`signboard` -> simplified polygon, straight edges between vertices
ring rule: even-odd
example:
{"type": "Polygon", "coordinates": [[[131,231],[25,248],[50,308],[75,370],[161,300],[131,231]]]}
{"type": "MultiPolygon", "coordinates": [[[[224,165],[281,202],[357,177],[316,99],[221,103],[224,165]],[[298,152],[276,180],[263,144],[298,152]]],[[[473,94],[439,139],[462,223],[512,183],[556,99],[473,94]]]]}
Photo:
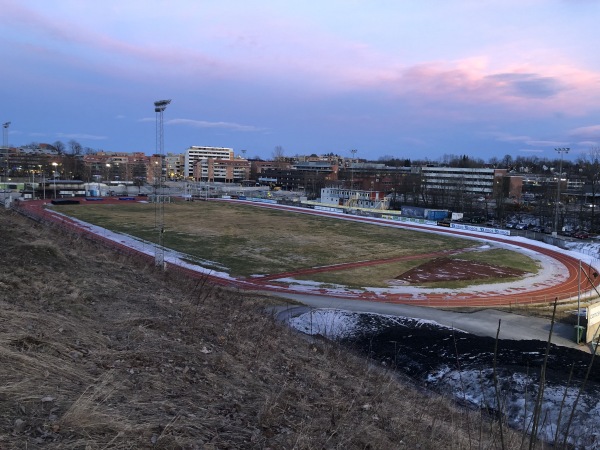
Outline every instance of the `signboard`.
{"type": "Polygon", "coordinates": [[[598,339],[597,331],[600,324],[600,303],[596,303],[587,307],[587,323],[586,338],[586,342],[592,342],[594,339],[598,339]]]}
{"type": "Polygon", "coordinates": [[[452,223],[450,227],[457,229],[469,231],[473,231],[487,233],[503,235],[510,236],[510,230],[506,230],[502,229],[485,227],[481,226],[472,225],[458,224],[452,223]]]}

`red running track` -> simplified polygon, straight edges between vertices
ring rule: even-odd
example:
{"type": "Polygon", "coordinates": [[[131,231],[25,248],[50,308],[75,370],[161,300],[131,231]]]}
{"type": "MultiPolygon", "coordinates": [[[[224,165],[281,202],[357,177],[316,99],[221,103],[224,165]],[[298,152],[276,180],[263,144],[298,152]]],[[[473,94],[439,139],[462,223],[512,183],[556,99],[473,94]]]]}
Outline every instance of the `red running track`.
{"type": "MultiPolygon", "coordinates": [[[[551,303],[556,299],[560,301],[576,298],[579,294],[580,260],[564,253],[560,248],[556,250],[530,243],[515,241],[494,235],[484,236],[471,232],[447,228],[424,227],[415,224],[354,216],[349,216],[309,209],[272,204],[236,201],[255,206],[335,218],[427,232],[444,233],[486,241],[497,242],[528,249],[558,261],[567,268],[568,275],[565,281],[551,280],[525,288],[515,288],[508,292],[495,292],[492,285],[482,286],[482,292],[455,291],[450,294],[424,291],[414,295],[414,289],[407,293],[397,292],[347,291],[301,287],[273,281],[277,278],[286,278],[301,274],[314,273],[326,270],[336,270],[382,262],[369,261],[316,268],[303,269],[298,271],[253,278],[240,278],[222,277],[199,272],[190,268],[169,263],[169,270],[175,270],[194,278],[206,278],[215,284],[243,289],[303,294],[425,306],[457,307],[462,306],[503,306],[520,304],[551,303]]],[[[154,261],[153,256],[93,233],[79,224],[44,207],[44,201],[19,202],[15,207],[16,210],[36,220],[51,222],[69,230],[103,242],[121,252],[141,257],[150,263],[154,261]]],[[[597,270],[590,265],[581,262],[581,291],[593,289],[585,274],[593,274],[597,270]]],[[[121,204],[126,203],[117,199],[105,198],[102,203],[121,204]]],[[[600,277],[590,276],[595,287],[600,284],[600,277]]]]}

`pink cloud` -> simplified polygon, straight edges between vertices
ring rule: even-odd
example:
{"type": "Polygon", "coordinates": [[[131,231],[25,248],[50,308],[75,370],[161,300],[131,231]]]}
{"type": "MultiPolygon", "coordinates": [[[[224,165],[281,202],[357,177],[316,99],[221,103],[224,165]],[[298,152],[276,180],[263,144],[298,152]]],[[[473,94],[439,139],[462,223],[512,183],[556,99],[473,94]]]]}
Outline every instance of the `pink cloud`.
{"type": "Polygon", "coordinates": [[[600,74],[570,67],[560,66],[506,68],[506,70],[486,71],[484,67],[475,67],[463,66],[459,63],[432,62],[393,70],[384,70],[374,71],[371,77],[364,76],[356,83],[372,89],[387,89],[392,94],[400,98],[407,97],[417,99],[422,103],[433,102],[443,104],[489,106],[501,106],[510,110],[526,111],[533,115],[543,116],[559,112],[575,116],[582,115],[596,109],[600,99],[600,74]]]}
{"type": "Polygon", "coordinates": [[[593,125],[591,126],[581,127],[571,130],[569,134],[574,137],[580,139],[584,139],[600,141],[600,125],[593,125]]]}
{"type": "MultiPolygon", "coordinates": [[[[19,5],[15,2],[5,2],[2,20],[46,37],[53,43],[67,46],[48,45],[47,50],[59,55],[70,64],[117,76],[135,79],[143,72],[148,80],[177,78],[179,83],[192,85],[200,80],[226,79],[242,82],[258,82],[271,88],[283,87],[293,94],[301,92],[303,96],[318,96],[351,93],[376,93],[383,97],[418,106],[423,113],[441,114],[440,108],[445,108],[444,115],[459,120],[470,120],[460,108],[465,105],[478,107],[472,117],[495,113],[483,109],[491,107],[502,107],[497,114],[513,111],[524,111],[541,117],[556,113],[582,115],[596,108],[600,101],[600,75],[583,69],[559,56],[552,59],[558,63],[543,65],[513,64],[491,67],[492,60],[500,64],[492,55],[470,57],[457,60],[412,63],[359,41],[345,39],[298,18],[270,16],[264,11],[257,11],[247,18],[243,27],[235,26],[243,22],[235,13],[229,23],[207,21],[204,26],[193,27],[190,18],[184,16],[184,8],[175,9],[171,14],[190,27],[189,35],[183,44],[176,40],[128,40],[113,37],[99,25],[96,29],[65,19],[55,19],[19,5]]],[[[120,14],[131,14],[131,9],[143,8],[143,2],[137,2],[133,8],[127,1],[120,14]]],[[[200,18],[199,5],[188,12],[192,17],[200,18]]],[[[173,30],[180,37],[180,30],[173,30]]]]}

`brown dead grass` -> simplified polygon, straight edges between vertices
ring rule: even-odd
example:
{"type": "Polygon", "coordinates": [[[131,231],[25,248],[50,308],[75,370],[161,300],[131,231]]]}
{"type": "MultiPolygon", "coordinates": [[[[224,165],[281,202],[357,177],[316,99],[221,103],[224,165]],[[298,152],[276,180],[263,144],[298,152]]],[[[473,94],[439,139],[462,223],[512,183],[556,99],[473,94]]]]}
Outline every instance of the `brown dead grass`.
{"type": "MultiPolygon", "coordinates": [[[[0,250],[0,380],[0,448],[120,449],[145,448],[176,449],[379,449],[416,448],[429,449],[500,448],[495,426],[476,413],[461,411],[448,401],[415,388],[385,370],[326,341],[304,339],[264,313],[264,306],[274,300],[262,296],[233,292],[159,272],[135,261],[127,260],[76,236],[63,235],[6,212],[0,213],[3,244],[0,250]]],[[[520,443],[518,436],[505,437],[513,449],[520,443]]]]}

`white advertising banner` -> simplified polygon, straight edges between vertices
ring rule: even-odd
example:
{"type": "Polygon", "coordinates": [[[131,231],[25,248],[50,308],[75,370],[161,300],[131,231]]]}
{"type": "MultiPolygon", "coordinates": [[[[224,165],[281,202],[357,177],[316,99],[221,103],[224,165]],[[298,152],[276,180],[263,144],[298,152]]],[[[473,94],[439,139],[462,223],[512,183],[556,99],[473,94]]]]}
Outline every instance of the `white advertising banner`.
{"type": "Polygon", "coordinates": [[[586,339],[586,343],[591,342],[596,338],[597,339],[598,337],[596,333],[600,324],[600,303],[596,303],[587,307],[587,324],[586,339]]]}

